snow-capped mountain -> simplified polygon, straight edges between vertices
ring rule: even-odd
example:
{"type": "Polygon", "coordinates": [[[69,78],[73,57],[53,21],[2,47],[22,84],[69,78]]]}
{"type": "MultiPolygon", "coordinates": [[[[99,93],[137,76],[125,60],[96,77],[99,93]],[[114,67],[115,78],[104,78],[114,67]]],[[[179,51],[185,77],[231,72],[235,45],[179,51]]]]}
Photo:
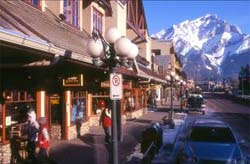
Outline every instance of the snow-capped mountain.
{"type": "Polygon", "coordinates": [[[239,27],[230,24],[214,15],[208,14],[204,16],[191,21],[187,20],[177,25],[173,25],[170,29],[163,30],[151,36],[152,37],[165,40],[172,40],[175,46],[175,50],[177,54],[180,58],[183,65],[184,70],[188,76],[188,78],[193,78],[198,80],[211,79],[220,79],[234,76],[235,77],[237,76],[241,66],[244,66],[248,63],[250,63],[250,36],[242,33],[239,27]]]}

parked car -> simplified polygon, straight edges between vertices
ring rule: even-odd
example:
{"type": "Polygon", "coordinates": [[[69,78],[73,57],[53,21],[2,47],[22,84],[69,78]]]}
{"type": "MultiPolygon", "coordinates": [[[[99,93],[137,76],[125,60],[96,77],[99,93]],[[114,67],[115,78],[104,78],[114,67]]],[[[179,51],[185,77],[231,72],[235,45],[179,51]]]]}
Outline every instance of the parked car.
{"type": "Polygon", "coordinates": [[[245,162],[238,142],[236,139],[230,126],[225,123],[221,121],[213,120],[197,120],[191,127],[188,132],[186,137],[182,139],[184,143],[177,157],[177,163],[180,164],[245,164],[245,162]]]}
{"type": "Polygon", "coordinates": [[[200,94],[189,94],[188,98],[187,99],[187,112],[192,111],[202,112],[203,116],[205,114],[205,110],[204,109],[205,105],[204,102],[205,102],[202,95],[200,94]]]}

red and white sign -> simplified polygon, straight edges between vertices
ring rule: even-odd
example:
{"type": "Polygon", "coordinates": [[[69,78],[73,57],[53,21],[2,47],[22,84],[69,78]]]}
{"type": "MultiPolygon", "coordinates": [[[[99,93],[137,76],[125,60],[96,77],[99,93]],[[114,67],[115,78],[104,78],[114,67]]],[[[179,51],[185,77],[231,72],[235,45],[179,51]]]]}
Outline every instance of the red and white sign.
{"type": "Polygon", "coordinates": [[[117,100],[122,99],[122,84],[123,86],[122,79],[122,75],[117,73],[113,73],[111,74],[110,75],[110,96],[111,100],[117,100]]]}

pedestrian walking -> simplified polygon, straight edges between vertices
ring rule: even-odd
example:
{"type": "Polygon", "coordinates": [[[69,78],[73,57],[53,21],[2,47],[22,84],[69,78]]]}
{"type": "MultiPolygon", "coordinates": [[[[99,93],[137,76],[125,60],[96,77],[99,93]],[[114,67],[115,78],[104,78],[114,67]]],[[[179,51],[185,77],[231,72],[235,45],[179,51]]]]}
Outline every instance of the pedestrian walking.
{"type": "Polygon", "coordinates": [[[101,114],[99,122],[100,126],[102,125],[103,129],[104,129],[105,137],[105,143],[109,143],[111,138],[111,121],[112,123],[111,118],[111,110],[108,108],[104,108],[101,114]]]}
{"type": "Polygon", "coordinates": [[[35,151],[36,145],[38,138],[39,125],[37,121],[36,120],[36,114],[34,110],[30,110],[27,114],[28,116],[27,123],[27,127],[26,131],[28,144],[27,145],[28,159],[31,160],[32,163],[35,163],[35,151]]]}
{"type": "Polygon", "coordinates": [[[40,126],[39,130],[37,146],[38,150],[37,161],[37,163],[41,164],[48,163],[49,159],[48,161],[48,152],[50,145],[50,140],[48,130],[47,123],[47,119],[44,117],[40,117],[38,121],[40,126]]]}

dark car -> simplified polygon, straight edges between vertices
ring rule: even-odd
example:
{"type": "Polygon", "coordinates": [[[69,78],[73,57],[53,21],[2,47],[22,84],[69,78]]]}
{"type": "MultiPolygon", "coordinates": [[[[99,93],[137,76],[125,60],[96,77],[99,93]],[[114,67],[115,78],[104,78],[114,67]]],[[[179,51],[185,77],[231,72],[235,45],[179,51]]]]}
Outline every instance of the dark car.
{"type": "Polygon", "coordinates": [[[205,102],[202,95],[200,94],[189,94],[188,98],[187,99],[187,112],[192,111],[202,112],[202,114],[205,114],[205,110],[204,109],[205,105],[204,102],[205,102]]]}
{"type": "Polygon", "coordinates": [[[181,150],[178,155],[177,163],[180,164],[245,164],[245,162],[239,144],[236,139],[230,126],[221,121],[215,120],[197,120],[191,127],[187,134],[186,138],[183,140],[184,144],[181,150]]]}

